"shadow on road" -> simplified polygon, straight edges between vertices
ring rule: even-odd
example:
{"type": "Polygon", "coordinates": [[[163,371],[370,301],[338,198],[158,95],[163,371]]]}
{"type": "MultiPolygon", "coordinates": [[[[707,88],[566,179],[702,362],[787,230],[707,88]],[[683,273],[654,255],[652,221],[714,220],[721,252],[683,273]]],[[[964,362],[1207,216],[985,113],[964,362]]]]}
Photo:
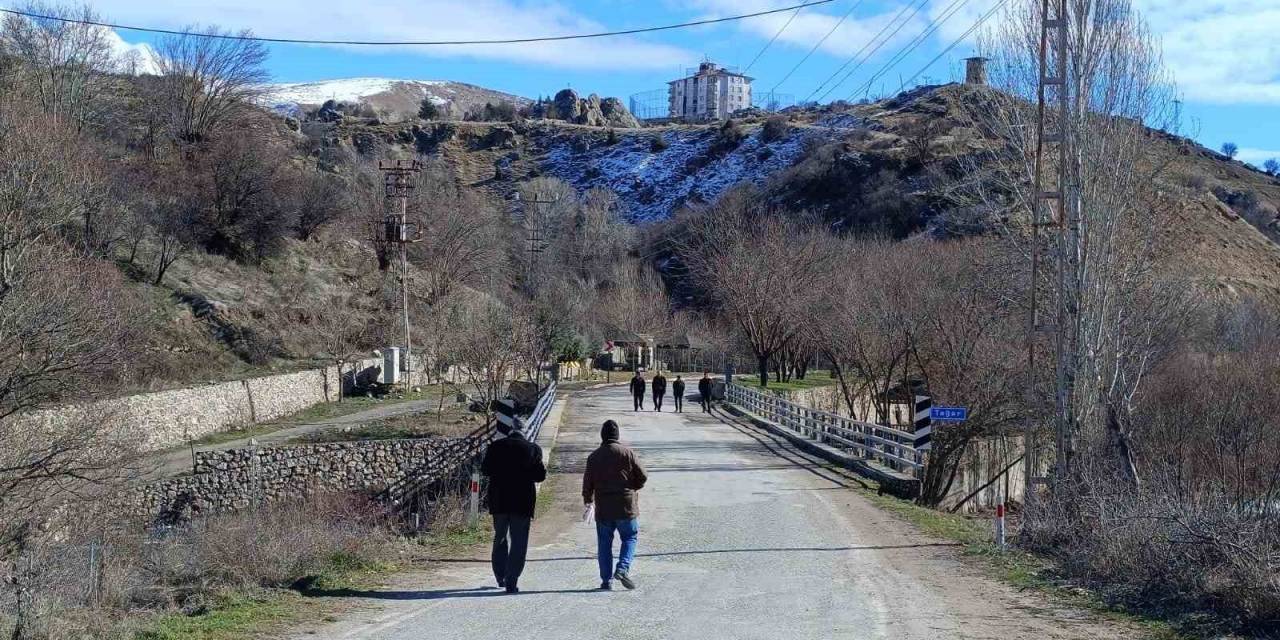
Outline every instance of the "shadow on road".
{"type": "MultiPolygon", "coordinates": [[[[309,590],[302,593],[308,597],[334,597],[405,601],[420,601],[465,598],[477,598],[501,596],[509,596],[505,591],[494,586],[466,589],[414,590],[410,591],[396,590],[359,590],[355,589],[309,590]]],[[[518,595],[557,593],[588,593],[603,592],[597,589],[531,590],[521,590],[518,595]]],[[[488,563],[488,559],[482,562],[488,563]]]]}
{"type": "MultiPolygon", "coordinates": [[[[850,546],[832,547],[783,547],[679,551],[651,553],[637,553],[637,557],[646,558],[700,555],[750,553],[821,552],[864,551],[953,547],[963,546],[959,543],[920,543],[918,544],[850,546]]],[[[527,563],[571,561],[596,560],[595,556],[566,556],[568,557],[528,558],[527,563]]],[[[488,564],[491,560],[478,558],[436,558],[429,561],[450,564],[488,564]]]]}

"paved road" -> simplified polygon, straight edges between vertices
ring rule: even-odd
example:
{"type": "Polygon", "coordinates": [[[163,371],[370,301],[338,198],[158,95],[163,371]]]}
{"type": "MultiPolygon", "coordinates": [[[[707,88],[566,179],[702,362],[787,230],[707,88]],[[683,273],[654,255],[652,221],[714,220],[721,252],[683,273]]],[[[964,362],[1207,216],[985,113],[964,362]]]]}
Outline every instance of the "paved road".
{"type": "Polygon", "coordinates": [[[712,638],[1115,638],[1134,636],[1099,625],[1075,612],[1052,608],[1035,596],[1022,595],[982,577],[955,559],[955,548],[925,538],[847,488],[856,481],[830,471],[747,426],[701,413],[692,402],[685,414],[632,413],[624,389],[602,389],[575,394],[568,407],[555,455],[561,475],[551,481],[557,507],[535,522],[530,561],[517,596],[494,590],[487,562],[481,557],[439,561],[433,570],[401,577],[385,588],[360,594],[338,622],[305,630],[295,638],[448,639],[531,638],[543,639],[712,638]],[[576,521],[576,483],[585,455],[598,444],[598,425],[608,417],[620,421],[624,441],[632,445],[650,472],[650,484],[642,493],[639,556],[632,572],[639,584],[637,591],[600,592],[594,554],[594,528],[576,521]]]}

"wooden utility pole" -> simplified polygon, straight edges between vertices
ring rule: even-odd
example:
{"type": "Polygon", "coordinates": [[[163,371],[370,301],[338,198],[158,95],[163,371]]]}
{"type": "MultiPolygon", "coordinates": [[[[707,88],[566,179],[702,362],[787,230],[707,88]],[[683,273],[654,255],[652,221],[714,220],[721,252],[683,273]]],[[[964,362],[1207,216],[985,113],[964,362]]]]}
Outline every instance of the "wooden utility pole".
{"type": "Polygon", "coordinates": [[[409,272],[407,254],[407,244],[421,240],[421,230],[418,225],[407,221],[407,199],[414,187],[413,176],[422,169],[421,161],[415,160],[401,160],[379,161],[379,170],[384,173],[384,185],[386,198],[398,201],[398,210],[387,214],[384,218],[381,234],[384,242],[397,245],[399,249],[403,335],[405,348],[401,366],[406,373],[406,386],[412,386],[412,350],[409,302],[409,272]]]}

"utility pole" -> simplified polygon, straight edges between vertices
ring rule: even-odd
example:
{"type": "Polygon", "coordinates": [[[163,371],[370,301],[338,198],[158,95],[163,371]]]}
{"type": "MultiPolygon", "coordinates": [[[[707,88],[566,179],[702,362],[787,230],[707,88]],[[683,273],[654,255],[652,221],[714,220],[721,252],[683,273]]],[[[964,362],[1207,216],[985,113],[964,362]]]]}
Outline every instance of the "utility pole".
{"type": "Polygon", "coordinates": [[[527,293],[532,297],[536,296],[539,273],[540,254],[545,251],[547,241],[545,227],[547,215],[544,205],[552,205],[558,203],[559,196],[548,198],[540,193],[535,194],[532,200],[523,201],[518,191],[512,196],[518,208],[518,214],[521,218],[525,227],[527,247],[526,274],[525,283],[527,293]],[[532,214],[523,206],[526,202],[533,205],[534,209],[532,214]]]}
{"type": "MultiPolygon", "coordinates": [[[[1036,144],[1031,229],[1030,317],[1027,344],[1028,383],[1034,405],[1038,374],[1036,363],[1037,337],[1043,333],[1053,335],[1055,367],[1055,436],[1056,446],[1055,475],[1061,477],[1069,462],[1068,441],[1072,427],[1071,360],[1074,341],[1068,327],[1072,324],[1069,289],[1073,289],[1075,268],[1074,251],[1078,241],[1078,219],[1068,201],[1076,195],[1070,183],[1069,160],[1072,143],[1070,132],[1068,36],[1069,22],[1066,0],[1041,0],[1036,144]],[[1040,314],[1039,288],[1044,248],[1041,243],[1051,247],[1056,243],[1057,271],[1055,281],[1056,317],[1051,325],[1043,323],[1040,314]],[[1068,208],[1074,213],[1070,221],[1067,214],[1068,208]]],[[[1040,463],[1035,441],[1036,419],[1026,424],[1024,435],[1024,473],[1026,501],[1030,501],[1043,478],[1038,476],[1040,463]]]]}
{"type": "Polygon", "coordinates": [[[397,245],[399,250],[403,333],[404,337],[404,356],[401,360],[401,369],[406,372],[406,386],[412,386],[412,355],[411,328],[409,312],[409,274],[407,254],[408,243],[421,241],[421,230],[418,225],[407,221],[407,199],[414,187],[413,176],[422,169],[421,161],[415,160],[392,160],[379,162],[379,169],[384,175],[385,196],[389,199],[398,200],[398,210],[388,213],[384,218],[381,235],[384,242],[397,245]]]}

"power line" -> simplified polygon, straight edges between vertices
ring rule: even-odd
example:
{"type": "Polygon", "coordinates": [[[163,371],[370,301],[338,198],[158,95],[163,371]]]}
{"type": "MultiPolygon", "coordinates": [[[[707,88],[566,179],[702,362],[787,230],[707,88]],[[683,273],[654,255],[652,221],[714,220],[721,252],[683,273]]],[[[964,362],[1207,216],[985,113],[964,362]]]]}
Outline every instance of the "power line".
{"type": "Polygon", "coordinates": [[[735,21],[831,3],[836,0],[812,0],[804,3],[781,8],[745,14],[666,25],[594,33],[503,39],[491,39],[436,41],[374,41],[301,39],[215,33],[192,32],[69,18],[4,8],[0,8],[0,13],[6,13],[30,18],[140,32],[173,35],[182,35],[214,39],[264,42],[268,43],[373,46],[430,46],[512,44],[597,38],[653,32],[735,21]]]}
{"type": "Polygon", "coordinates": [[[845,82],[914,18],[929,0],[921,0],[906,19],[899,21],[912,4],[904,5],[897,15],[888,23],[866,44],[826,79],[806,98],[806,102],[816,94],[873,44],[876,45],[839,80],[818,97],[819,102],[845,82]],[[881,40],[881,36],[891,27],[897,23],[896,28],[881,40]]]}
{"type": "Polygon", "coordinates": [[[941,28],[946,22],[963,8],[971,0],[953,0],[953,2],[945,8],[940,18],[905,46],[887,63],[849,96],[849,100],[853,100],[854,96],[868,91],[875,81],[881,77],[913,52],[931,36],[941,28]]]}
{"type": "Polygon", "coordinates": [[[756,55],[747,66],[743,69],[743,73],[747,72],[773,44],[790,25],[803,9],[803,7],[797,9],[783,25],[774,35],[770,40],[756,55]]]}
{"type": "Polygon", "coordinates": [[[776,92],[777,88],[793,75],[811,56],[839,27],[864,0],[855,0],[849,9],[836,23],[810,50],[781,80],[777,82],[771,90],[771,93],[776,92]]]}
{"type": "Polygon", "coordinates": [[[1009,0],[1000,0],[971,27],[917,72],[900,85],[899,93],[908,85],[944,56],[957,46],[982,25],[1004,5],[1009,0]]]}

